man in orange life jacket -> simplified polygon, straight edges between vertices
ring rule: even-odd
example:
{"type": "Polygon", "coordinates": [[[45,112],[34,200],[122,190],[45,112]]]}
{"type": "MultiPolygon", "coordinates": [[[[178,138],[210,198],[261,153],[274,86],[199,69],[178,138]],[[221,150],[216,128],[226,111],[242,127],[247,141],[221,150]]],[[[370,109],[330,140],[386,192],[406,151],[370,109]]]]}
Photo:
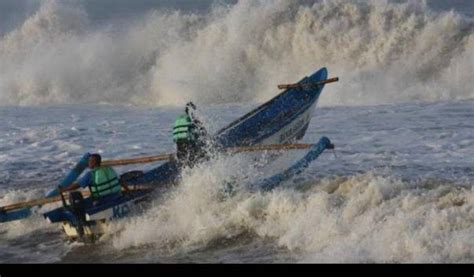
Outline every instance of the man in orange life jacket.
{"type": "Polygon", "coordinates": [[[60,188],[60,192],[71,191],[80,188],[89,187],[91,193],[91,197],[95,200],[98,200],[106,196],[119,196],[121,193],[121,187],[118,176],[114,169],[108,166],[101,166],[101,156],[98,154],[91,154],[88,161],[88,166],[90,170],[80,179],[75,183],[63,188],[60,188]]]}

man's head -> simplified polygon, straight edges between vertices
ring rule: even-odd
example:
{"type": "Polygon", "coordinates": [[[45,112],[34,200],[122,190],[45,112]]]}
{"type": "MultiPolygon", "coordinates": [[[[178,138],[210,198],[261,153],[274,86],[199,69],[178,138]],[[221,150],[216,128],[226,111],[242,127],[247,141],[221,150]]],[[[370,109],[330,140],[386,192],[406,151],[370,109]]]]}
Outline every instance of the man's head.
{"type": "Polygon", "coordinates": [[[193,110],[196,110],[196,105],[195,107],[194,103],[190,102],[188,102],[185,107],[185,111],[187,115],[188,113],[188,116],[191,109],[193,110]]]}
{"type": "Polygon", "coordinates": [[[94,153],[89,156],[88,165],[89,168],[92,169],[100,166],[101,164],[101,158],[100,154],[94,153]]]}

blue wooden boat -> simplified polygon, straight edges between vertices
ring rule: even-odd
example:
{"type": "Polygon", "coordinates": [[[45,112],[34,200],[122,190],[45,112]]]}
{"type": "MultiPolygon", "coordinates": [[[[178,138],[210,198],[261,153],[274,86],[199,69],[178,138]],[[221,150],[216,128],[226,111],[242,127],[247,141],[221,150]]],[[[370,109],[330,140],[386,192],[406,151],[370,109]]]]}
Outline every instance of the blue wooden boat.
{"type": "MultiPolygon", "coordinates": [[[[215,135],[214,140],[218,147],[227,148],[227,147],[248,146],[262,144],[282,144],[297,141],[303,137],[309,125],[314,110],[324,85],[289,89],[281,93],[272,99],[233,122],[219,131],[215,135]]],[[[130,185],[145,184],[149,184],[157,186],[170,184],[174,183],[179,176],[179,171],[176,162],[171,161],[165,163],[158,167],[147,172],[143,175],[129,181],[130,185]]],[[[298,84],[309,83],[316,83],[327,79],[328,73],[326,68],[322,68],[310,76],[302,79],[298,84]]]]}
{"type": "MultiPolygon", "coordinates": [[[[272,99],[233,122],[216,133],[213,139],[218,148],[223,148],[264,144],[279,144],[295,142],[303,137],[306,132],[324,84],[316,86],[304,86],[287,89],[272,99]]],[[[107,222],[114,219],[124,217],[138,207],[137,203],[142,202],[151,192],[141,190],[130,192],[104,200],[99,203],[94,203],[89,199],[81,200],[81,211],[79,215],[73,204],[75,200],[71,199],[68,205],[64,199],[64,206],[43,214],[46,218],[53,223],[62,223],[64,231],[71,239],[82,238],[91,238],[99,236],[105,232],[107,222]]],[[[171,160],[149,171],[132,178],[127,179],[127,186],[145,186],[155,188],[165,187],[176,182],[179,177],[179,171],[177,163],[171,160]]],[[[326,68],[322,68],[310,76],[302,79],[298,84],[315,83],[326,80],[328,76],[326,68]]],[[[325,141],[310,151],[314,160],[327,146],[329,142],[325,141]]],[[[267,187],[276,187],[276,179],[283,181],[282,176],[276,176],[267,187]]],[[[298,173],[296,169],[291,173],[298,173]]],[[[309,159],[305,158],[307,165],[309,159]]]]}

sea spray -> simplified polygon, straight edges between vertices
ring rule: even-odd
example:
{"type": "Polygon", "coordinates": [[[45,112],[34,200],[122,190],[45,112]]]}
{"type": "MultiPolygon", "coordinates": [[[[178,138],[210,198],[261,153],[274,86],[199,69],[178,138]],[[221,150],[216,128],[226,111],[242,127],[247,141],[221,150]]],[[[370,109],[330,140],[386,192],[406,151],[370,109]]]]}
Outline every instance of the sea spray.
{"type": "Polygon", "coordinates": [[[234,5],[217,4],[207,13],[199,13],[158,10],[152,11],[140,18],[131,19],[119,29],[113,25],[93,26],[81,5],[57,1],[45,1],[38,11],[0,39],[0,104],[5,105],[37,105],[67,103],[101,103],[147,105],[181,105],[190,100],[200,103],[223,103],[249,101],[264,101],[275,95],[277,84],[296,81],[326,65],[331,75],[341,77],[341,82],[329,88],[321,99],[321,105],[359,105],[417,101],[460,100],[474,97],[470,82],[474,65],[473,20],[456,12],[434,12],[421,1],[410,1],[402,4],[389,1],[338,1],[240,1],[234,5]]]}
{"type": "MultiPolygon", "coordinates": [[[[59,226],[48,223],[44,218],[42,213],[61,205],[61,202],[41,207],[33,207],[31,216],[25,219],[0,223],[0,257],[3,263],[52,262],[60,261],[61,257],[71,250],[73,246],[65,242],[63,235],[59,226]]],[[[44,194],[44,189],[39,189],[31,188],[27,190],[15,189],[0,189],[0,206],[41,198],[44,194]]]]}
{"type": "Polygon", "coordinates": [[[171,253],[188,252],[198,249],[204,250],[212,241],[226,239],[237,238],[243,234],[256,238],[271,239],[278,245],[295,253],[298,261],[311,262],[470,262],[474,254],[473,235],[473,215],[474,195],[472,189],[454,186],[448,183],[438,182],[411,183],[390,177],[382,177],[370,172],[350,177],[315,180],[311,188],[303,191],[288,187],[265,193],[246,193],[242,191],[234,197],[219,201],[215,196],[216,187],[197,182],[183,184],[182,188],[168,200],[148,212],[145,216],[128,222],[123,232],[113,240],[115,247],[122,249],[133,246],[150,245],[157,249],[165,249],[171,253]]]}
{"type": "Polygon", "coordinates": [[[121,231],[113,240],[114,245],[120,249],[135,246],[151,244],[157,247],[169,248],[174,245],[179,248],[205,244],[219,237],[232,237],[233,233],[241,232],[232,227],[233,223],[226,220],[238,202],[234,199],[239,199],[241,193],[247,193],[243,189],[247,181],[262,175],[247,159],[238,157],[223,157],[184,171],[182,181],[174,188],[160,196],[154,201],[151,209],[147,210],[144,214],[117,224],[114,228],[121,231]],[[232,198],[226,190],[226,182],[232,182],[233,189],[232,198]]]}
{"type": "MultiPolygon", "coordinates": [[[[38,221],[24,221],[13,227],[0,226],[0,239],[2,243],[2,261],[24,262],[29,261],[100,262],[267,262],[275,261],[332,262],[350,261],[363,262],[411,262],[416,261],[439,262],[473,262],[472,238],[473,164],[473,101],[447,102],[355,107],[326,107],[316,109],[309,129],[302,142],[314,142],[325,134],[336,144],[337,158],[329,152],[314,162],[303,175],[289,181],[272,193],[248,192],[245,186],[285,168],[284,158],[291,164],[304,153],[288,152],[266,167],[262,167],[245,153],[225,159],[221,158],[185,173],[185,180],[177,186],[156,196],[151,202],[152,207],[140,216],[133,216],[125,220],[117,231],[113,230],[98,244],[75,248],[65,258],[58,244],[69,245],[58,224],[47,224],[38,214],[38,221]],[[236,182],[234,193],[229,197],[221,189],[230,181],[236,182]]],[[[183,108],[157,109],[100,106],[31,107],[9,107],[0,109],[2,172],[10,179],[2,179],[0,195],[4,204],[35,198],[59,182],[85,151],[100,151],[105,159],[142,156],[174,152],[175,146],[170,137],[172,122],[183,108]]],[[[222,124],[210,129],[218,129],[251,108],[230,105],[208,105],[201,117],[205,123],[214,119],[222,124]]],[[[115,168],[120,173],[130,170],[156,168],[160,163],[115,168]]]]}
{"type": "MultiPolygon", "coordinates": [[[[40,230],[58,230],[57,226],[52,226],[45,221],[41,213],[58,205],[53,204],[46,207],[33,207],[33,212],[31,216],[24,220],[18,220],[4,223],[0,223],[0,238],[7,239],[12,239],[27,235],[40,230]]],[[[41,198],[44,196],[44,189],[15,190],[13,189],[5,190],[0,190],[0,206],[4,206],[41,198]]]]}

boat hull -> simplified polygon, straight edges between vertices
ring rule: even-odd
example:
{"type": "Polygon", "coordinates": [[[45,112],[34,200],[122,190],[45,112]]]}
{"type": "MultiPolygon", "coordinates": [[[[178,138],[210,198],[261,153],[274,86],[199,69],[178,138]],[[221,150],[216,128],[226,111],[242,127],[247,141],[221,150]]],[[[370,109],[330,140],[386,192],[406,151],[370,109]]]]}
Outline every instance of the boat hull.
{"type": "Polygon", "coordinates": [[[112,221],[127,217],[132,213],[140,212],[143,207],[142,203],[150,196],[150,191],[143,190],[130,192],[119,196],[114,196],[108,199],[104,199],[99,202],[95,202],[90,198],[84,199],[83,204],[85,207],[83,211],[79,211],[73,207],[61,207],[45,213],[44,216],[50,223],[61,223],[64,231],[68,237],[72,240],[80,239],[86,241],[93,241],[106,232],[108,224],[112,221]]]}
{"type": "MultiPolygon", "coordinates": [[[[316,87],[309,86],[305,89],[301,88],[293,88],[285,91],[222,129],[213,137],[217,147],[222,148],[244,146],[272,143],[287,143],[299,140],[303,137],[309,125],[313,113],[324,85],[316,87]]],[[[169,161],[155,168],[136,178],[126,181],[131,185],[151,185],[156,187],[169,185],[176,182],[179,178],[179,170],[176,161],[169,161]]],[[[310,76],[302,79],[299,83],[318,82],[327,79],[328,73],[326,68],[322,68],[310,76]]]]}
{"type": "MultiPolygon", "coordinates": [[[[309,125],[311,118],[324,85],[317,87],[309,86],[305,89],[301,88],[292,88],[287,90],[240,118],[236,120],[218,132],[213,139],[217,147],[222,148],[263,144],[277,144],[294,142],[303,138],[309,125]]],[[[107,222],[127,216],[137,206],[137,202],[144,198],[144,194],[128,198],[123,197],[105,204],[92,207],[86,210],[83,221],[78,221],[75,215],[63,207],[44,214],[50,222],[61,222],[65,232],[71,239],[84,238],[91,238],[99,236],[106,231],[107,222]]],[[[126,180],[129,186],[140,185],[151,186],[155,188],[163,188],[175,183],[179,177],[179,170],[176,161],[171,160],[139,176],[126,180]]],[[[310,76],[303,79],[298,83],[323,81],[327,79],[327,70],[323,68],[310,76]]]]}

